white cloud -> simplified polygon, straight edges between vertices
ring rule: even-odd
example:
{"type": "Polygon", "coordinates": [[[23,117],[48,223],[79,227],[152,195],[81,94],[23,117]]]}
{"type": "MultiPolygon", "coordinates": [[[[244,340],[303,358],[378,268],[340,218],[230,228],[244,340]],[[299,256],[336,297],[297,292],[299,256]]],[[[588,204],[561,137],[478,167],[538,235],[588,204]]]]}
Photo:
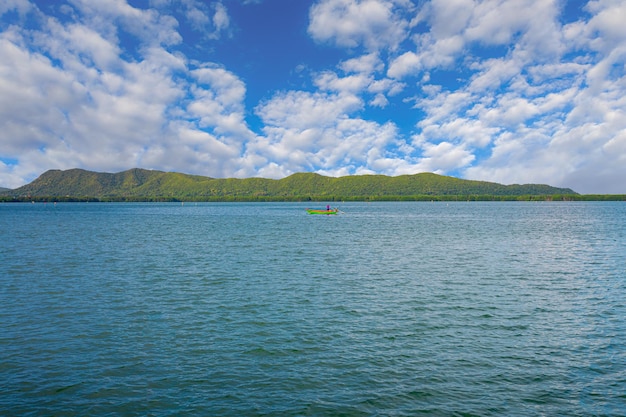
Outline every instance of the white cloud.
{"type": "Polygon", "coordinates": [[[177,30],[178,22],[172,16],[160,14],[155,9],[141,9],[133,7],[124,0],[104,0],[100,1],[82,0],[68,0],[81,12],[82,24],[101,34],[112,42],[117,42],[118,29],[117,25],[136,37],[143,43],[149,45],[172,45],[179,44],[183,39],[177,30]]]}
{"type": "MultiPolygon", "coordinates": [[[[466,167],[465,174],[474,178],[510,183],[538,181],[571,187],[568,181],[581,182],[580,172],[589,172],[586,165],[604,161],[605,167],[597,167],[600,173],[609,167],[616,172],[626,173],[620,162],[624,158],[609,154],[606,149],[621,150],[625,125],[618,123],[626,107],[624,73],[626,58],[624,47],[625,34],[619,18],[626,9],[622,2],[590,2],[586,9],[596,14],[587,22],[575,22],[563,27],[558,22],[558,2],[506,1],[485,1],[475,6],[465,1],[432,1],[422,8],[420,21],[429,25],[431,30],[413,37],[418,49],[401,54],[390,63],[387,75],[398,79],[421,73],[426,75],[421,82],[424,95],[414,97],[415,107],[425,112],[425,117],[417,124],[418,132],[414,137],[414,144],[424,150],[421,167],[444,172],[466,167]],[[471,74],[466,83],[451,91],[427,83],[432,79],[427,71],[449,68],[453,62],[471,74]],[[474,45],[508,45],[504,55],[485,60],[477,56],[463,56],[474,45]],[[579,53],[583,48],[591,48],[601,54],[579,53]],[[573,58],[565,54],[578,52],[573,58]],[[492,150],[484,154],[486,146],[492,150]]],[[[605,190],[619,188],[606,185],[605,190]]],[[[597,188],[592,192],[603,192],[597,188]]]]}
{"type": "Polygon", "coordinates": [[[375,80],[370,83],[368,87],[368,92],[377,94],[378,95],[385,93],[390,96],[394,96],[405,90],[406,84],[388,78],[384,78],[386,79],[375,80]]]}
{"type": "Polygon", "coordinates": [[[466,28],[474,12],[477,8],[472,0],[434,0],[428,4],[430,15],[431,29],[430,34],[436,39],[443,39],[456,36],[462,33],[466,28]]]}
{"type": "Polygon", "coordinates": [[[280,176],[302,171],[314,171],[328,175],[341,175],[372,172],[383,172],[389,174],[405,173],[412,162],[409,154],[390,155],[386,148],[390,146],[399,147],[403,144],[399,140],[396,126],[390,123],[382,124],[350,117],[350,114],[361,108],[363,104],[356,96],[344,94],[314,94],[301,91],[292,91],[277,96],[257,108],[257,112],[265,123],[265,137],[259,137],[258,142],[249,146],[248,150],[265,157],[264,162],[273,161],[258,170],[263,174],[280,176]],[[274,163],[278,164],[282,169],[278,172],[274,163]]]}
{"type": "Polygon", "coordinates": [[[52,66],[48,59],[40,55],[32,55],[22,49],[17,45],[4,37],[0,37],[0,74],[2,78],[0,85],[0,112],[3,122],[2,140],[0,140],[0,153],[10,155],[18,153],[22,149],[41,148],[50,144],[49,132],[53,132],[65,123],[65,116],[56,105],[50,106],[51,102],[68,108],[74,106],[76,97],[86,97],[86,90],[66,74],[52,66]]]}
{"type": "Polygon", "coordinates": [[[381,71],[384,67],[384,64],[380,58],[377,53],[371,53],[355,58],[349,59],[340,63],[340,67],[344,72],[349,73],[357,73],[370,74],[381,71]]]}
{"type": "Polygon", "coordinates": [[[496,136],[490,157],[465,171],[467,176],[479,179],[486,179],[506,183],[518,183],[537,182],[569,187],[580,193],[623,193],[623,181],[617,179],[626,177],[626,167],[623,150],[626,143],[626,113],[625,84],[621,82],[605,83],[606,90],[604,94],[596,94],[591,87],[576,86],[523,102],[517,97],[508,102],[499,100],[498,105],[482,114],[482,119],[493,126],[498,125],[505,126],[520,105],[533,113],[528,121],[519,114],[521,126],[509,128],[496,136]]]}
{"type": "Polygon", "coordinates": [[[171,141],[162,141],[148,148],[142,156],[142,162],[150,166],[157,166],[170,171],[180,171],[185,166],[184,173],[201,173],[219,177],[231,174],[238,164],[241,152],[240,146],[226,143],[218,137],[204,131],[197,129],[195,125],[180,122],[171,125],[172,137],[171,141]]]}
{"type": "Polygon", "coordinates": [[[179,25],[184,25],[196,32],[203,34],[204,39],[209,41],[219,39],[225,34],[231,36],[230,27],[231,19],[227,9],[222,1],[214,1],[210,2],[199,0],[150,0],[150,6],[159,11],[161,15],[167,15],[171,14],[173,10],[179,11],[185,18],[178,21],[179,25]]]}
{"type": "Polygon", "coordinates": [[[461,145],[455,145],[449,142],[442,142],[438,144],[425,143],[423,146],[423,157],[420,163],[420,169],[430,172],[441,173],[467,166],[473,161],[475,157],[461,145]]]}
{"type": "Polygon", "coordinates": [[[23,15],[29,11],[32,7],[28,0],[4,0],[0,5],[0,16],[5,13],[9,11],[17,11],[21,15],[23,15]]]}
{"type": "Polygon", "coordinates": [[[626,39],[626,25],[623,24],[626,20],[626,5],[623,1],[600,0],[598,1],[588,1],[586,8],[594,15],[587,24],[585,30],[587,35],[591,38],[591,46],[595,49],[608,53],[614,48],[623,44],[626,39]]]}
{"type": "Polygon", "coordinates": [[[385,96],[384,94],[379,93],[368,103],[372,106],[382,108],[386,107],[389,103],[389,101],[385,96]]]}
{"type": "Polygon", "coordinates": [[[314,81],[317,87],[323,90],[329,91],[351,93],[353,94],[358,93],[366,89],[368,85],[372,83],[372,78],[363,74],[351,75],[340,78],[336,73],[328,71],[319,75],[314,81]]]}
{"type": "Polygon", "coordinates": [[[310,10],[310,23],[308,29],[311,36],[319,42],[331,42],[342,47],[354,48],[361,45],[372,51],[382,48],[395,49],[405,39],[408,22],[395,10],[399,6],[406,7],[408,2],[396,2],[389,0],[322,0],[312,6],[310,10]]]}
{"type": "Polygon", "coordinates": [[[282,94],[278,94],[274,98],[258,107],[257,112],[267,125],[274,126],[282,126],[288,128],[294,127],[300,129],[324,127],[335,123],[337,119],[344,118],[350,113],[362,108],[362,101],[354,95],[337,95],[316,93],[312,94],[304,91],[291,91],[282,94]]]}
{"type": "MultiPolygon", "coordinates": [[[[525,34],[532,33],[539,28],[552,26],[557,12],[555,1],[551,0],[538,2],[534,0],[488,0],[479,4],[473,9],[471,19],[467,20],[468,26],[462,29],[469,40],[498,45],[510,43],[516,35],[521,37],[525,34]]],[[[549,40],[544,39],[544,44],[549,40]]]]}
{"type": "Polygon", "coordinates": [[[38,41],[53,54],[61,59],[65,62],[76,67],[95,67],[107,71],[115,70],[117,65],[121,62],[119,61],[120,50],[117,46],[101,36],[100,34],[83,25],[75,24],[64,26],[58,22],[53,20],[49,20],[49,33],[39,37],[38,41]]]}
{"type": "Polygon", "coordinates": [[[404,77],[412,73],[417,73],[422,67],[420,56],[415,53],[410,51],[406,52],[393,60],[390,64],[387,73],[388,77],[399,79],[404,77]]]}
{"type": "Polygon", "coordinates": [[[252,134],[247,127],[244,119],[244,102],[246,89],[242,81],[232,73],[222,68],[209,66],[190,71],[192,76],[197,80],[199,85],[192,87],[193,99],[188,108],[190,114],[200,118],[199,126],[212,128],[217,134],[228,135],[231,141],[240,142],[251,138],[252,134]]]}
{"type": "Polygon", "coordinates": [[[562,50],[561,37],[556,20],[558,10],[554,1],[537,2],[533,0],[489,0],[476,4],[470,0],[434,0],[424,4],[419,14],[420,20],[429,25],[429,31],[415,34],[412,38],[417,50],[404,52],[391,62],[388,72],[389,77],[401,78],[436,68],[449,68],[462,59],[466,58],[470,47],[476,45],[483,46],[504,45],[515,42],[519,50],[524,51],[532,50],[534,60],[541,55],[559,54],[562,50]]]}
{"type": "MultiPolygon", "coordinates": [[[[193,0],[184,0],[181,2],[185,10],[184,12],[187,19],[193,28],[197,30],[201,30],[206,28],[210,25],[212,20],[208,11],[206,5],[201,2],[193,0]]],[[[169,4],[165,4],[160,7],[166,6],[170,6],[169,4]]],[[[222,6],[221,3],[216,3],[216,5],[222,6]]]]}
{"type": "Polygon", "coordinates": [[[215,3],[215,12],[212,19],[212,22],[215,28],[215,32],[218,33],[225,30],[229,27],[230,23],[230,18],[227,11],[225,7],[222,3],[215,3]]]}
{"type": "MultiPolygon", "coordinates": [[[[452,92],[440,90],[436,88],[431,90],[428,97],[420,100],[415,106],[422,109],[427,113],[427,117],[418,124],[423,127],[430,124],[437,123],[448,118],[455,118],[460,113],[472,105],[474,97],[469,92],[461,91],[452,92]]],[[[425,92],[429,91],[425,89],[425,92]]]]}
{"type": "MultiPolygon", "coordinates": [[[[89,169],[115,171],[139,166],[149,168],[167,168],[219,176],[230,175],[240,169],[238,159],[243,150],[242,141],[253,137],[244,120],[244,106],[245,86],[233,74],[219,68],[208,66],[190,71],[185,57],[168,51],[149,37],[138,39],[144,43],[138,60],[125,60],[116,39],[105,23],[94,26],[103,30],[102,34],[80,23],[63,24],[50,17],[40,31],[29,32],[17,27],[0,33],[0,117],[7,122],[4,131],[0,133],[0,155],[16,155],[17,164],[2,164],[3,183],[15,187],[41,173],[43,169],[85,167],[89,169]],[[178,78],[176,74],[187,74],[187,78],[178,78]],[[182,106],[185,99],[189,113],[182,106]]],[[[164,20],[150,12],[137,12],[121,2],[94,5],[77,2],[88,21],[98,20],[97,13],[135,18],[144,21],[146,30],[159,31],[164,20]]]]}
{"type": "Polygon", "coordinates": [[[393,96],[398,94],[405,88],[405,84],[393,79],[388,78],[376,79],[377,73],[383,70],[384,66],[376,54],[371,53],[360,57],[351,59],[340,63],[338,67],[348,75],[342,77],[331,71],[325,71],[317,75],[313,81],[320,90],[358,96],[368,93],[375,96],[367,101],[370,105],[381,108],[386,107],[389,102],[386,95],[393,96]]]}

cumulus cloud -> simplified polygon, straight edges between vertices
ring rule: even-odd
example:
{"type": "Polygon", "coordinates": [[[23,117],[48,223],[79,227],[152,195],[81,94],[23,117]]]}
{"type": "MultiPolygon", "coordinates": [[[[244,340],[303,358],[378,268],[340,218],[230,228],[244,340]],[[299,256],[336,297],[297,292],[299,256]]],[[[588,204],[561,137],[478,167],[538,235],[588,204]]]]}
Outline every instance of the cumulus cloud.
{"type": "Polygon", "coordinates": [[[614,48],[623,45],[623,40],[626,39],[626,28],[623,23],[626,18],[626,6],[622,1],[605,0],[589,1],[585,8],[594,15],[585,26],[584,31],[587,36],[592,39],[590,45],[595,49],[608,53],[614,48]]]}
{"type": "Polygon", "coordinates": [[[295,92],[296,91],[277,95],[257,108],[257,112],[265,123],[264,134],[251,150],[278,164],[282,168],[278,173],[273,165],[270,173],[261,168],[262,173],[272,174],[282,176],[301,171],[315,171],[329,175],[345,175],[359,173],[383,172],[389,174],[403,173],[411,163],[409,155],[390,154],[387,150],[389,146],[398,146],[398,134],[396,126],[391,123],[381,124],[350,116],[364,105],[357,96],[347,94],[295,92]]]}
{"type": "MultiPolygon", "coordinates": [[[[423,4],[421,22],[430,25],[430,30],[412,36],[417,49],[400,54],[390,62],[387,75],[396,79],[425,74],[421,82],[424,95],[414,97],[415,108],[425,112],[425,117],[416,124],[418,131],[413,142],[423,149],[424,162],[445,172],[455,171],[469,177],[508,183],[538,181],[567,186],[580,183],[578,172],[602,159],[616,172],[626,173],[620,166],[618,156],[609,156],[605,149],[608,143],[620,150],[624,125],[616,123],[624,108],[624,57],[624,28],[616,23],[626,8],[621,2],[589,2],[586,8],[593,15],[588,22],[578,21],[563,26],[558,19],[560,2],[486,1],[474,6],[471,2],[459,1],[434,1],[423,4]],[[454,90],[450,91],[433,84],[431,73],[452,66],[461,66],[469,76],[454,90]],[[473,50],[489,46],[508,45],[502,56],[482,60],[473,50]],[[448,149],[451,157],[440,161],[430,153],[438,149],[448,149]],[[589,47],[589,53],[580,52],[589,47]]],[[[581,185],[580,192],[600,192],[620,188],[607,185],[593,190],[581,185]]]]}
{"type": "Polygon", "coordinates": [[[338,66],[339,71],[325,71],[318,74],[313,80],[315,85],[322,91],[329,91],[342,94],[359,95],[371,106],[381,108],[386,107],[389,103],[387,96],[394,96],[398,94],[405,88],[405,84],[394,79],[385,77],[380,77],[379,73],[383,72],[385,66],[376,53],[371,53],[355,58],[341,62],[338,66]]]}
{"type": "Polygon", "coordinates": [[[467,165],[474,160],[474,156],[462,146],[455,145],[449,142],[442,142],[438,144],[426,143],[423,146],[423,157],[420,164],[421,168],[429,172],[442,173],[467,165]]]}
{"type": "Polygon", "coordinates": [[[76,12],[80,14],[81,24],[103,34],[106,38],[113,42],[118,42],[119,30],[121,29],[137,37],[140,42],[144,44],[175,45],[183,40],[177,29],[178,23],[172,16],[161,14],[153,9],[140,9],[132,6],[123,0],[111,0],[94,2],[89,0],[69,0],[75,8],[76,12]]]}
{"type": "Polygon", "coordinates": [[[330,42],[342,47],[354,48],[363,45],[369,50],[377,50],[381,48],[395,49],[407,36],[408,21],[402,15],[396,12],[399,7],[406,8],[407,2],[396,2],[389,0],[321,0],[310,9],[310,22],[308,30],[312,37],[319,42],[330,42]]]}
{"type": "Polygon", "coordinates": [[[238,141],[249,139],[251,134],[246,125],[244,114],[245,84],[235,75],[221,67],[209,66],[190,71],[197,82],[192,88],[193,98],[188,107],[189,114],[198,117],[201,126],[212,128],[217,134],[230,135],[238,141]]]}
{"type": "Polygon", "coordinates": [[[16,11],[19,15],[23,15],[31,9],[31,4],[26,0],[6,0],[0,4],[0,15],[10,11],[16,11]]]}
{"type": "Polygon", "coordinates": [[[421,61],[419,55],[412,51],[408,51],[393,60],[390,64],[387,73],[389,77],[397,79],[402,78],[410,74],[415,73],[421,70],[422,66],[421,61]]]}
{"type": "Polygon", "coordinates": [[[40,31],[30,32],[14,26],[0,34],[0,69],[2,97],[0,101],[0,116],[8,122],[0,144],[0,155],[16,155],[15,163],[2,165],[7,186],[17,186],[42,171],[42,167],[61,168],[83,167],[99,170],[120,170],[138,166],[149,168],[169,168],[219,176],[231,174],[240,167],[235,167],[242,152],[242,141],[251,137],[244,119],[243,101],[246,87],[234,75],[222,69],[208,65],[194,69],[184,56],[168,50],[166,46],[180,40],[171,21],[150,10],[140,11],[122,2],[88,2],[74,1],[74,5],[94,27],[88,27],[83,21],[66,23],[53,18],[47,18],[40,31]],[[108,27],[116,20],[129,27],[138,23],[141,27],[132,29],[137,36],[139,56],[131,59],[125,58],[118,44],[118,32],[108,27]],[[187,79],[176,78],[176,74],[188,74],[187,79]],[[96,22],[103,16],[108,17],[102,22],[96,22]]]}
{"type": "Polygon", "coordinates": [[[342,70],[347,73],[353,73],[370,74],[381,71],[384,67],[384,63],[380,58],[377,53],[369,53],[364,55],[344,61],[339,65],[342,70]]]}

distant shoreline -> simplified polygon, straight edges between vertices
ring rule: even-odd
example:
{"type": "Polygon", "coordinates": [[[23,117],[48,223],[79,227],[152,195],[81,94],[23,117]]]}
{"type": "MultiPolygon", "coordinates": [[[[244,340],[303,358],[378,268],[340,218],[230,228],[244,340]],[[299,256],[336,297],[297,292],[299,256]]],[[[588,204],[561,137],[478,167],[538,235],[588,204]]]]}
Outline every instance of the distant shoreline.
{"type": "Polygon", "coordinates": [[[231,197],[187,198],[156,196],[152,197],[130,198],[116,197],[106,198],[65,196],[61,197],[49,196],[24,197],[0,196],[0,203],[79,203],[83,202],[106,203],[192,203],[211,202],[236,203],[285,202],[332,202],[336,203],[347,202],[490,202],[552,202],[563,201],[567,202],[584,201],[626,201],[626,194],[608,195],[583,195],[578,194],[574,195],[552,195],[502,196],[478,195],[466,196],[462,195],[456,196],[445,195],[441,196],[427,196],[423,195],[413,196],[366,196],[356,197],[352,196],[343,198],[337,197],[330,198],[321,196],[308,197],[231,197]]]}

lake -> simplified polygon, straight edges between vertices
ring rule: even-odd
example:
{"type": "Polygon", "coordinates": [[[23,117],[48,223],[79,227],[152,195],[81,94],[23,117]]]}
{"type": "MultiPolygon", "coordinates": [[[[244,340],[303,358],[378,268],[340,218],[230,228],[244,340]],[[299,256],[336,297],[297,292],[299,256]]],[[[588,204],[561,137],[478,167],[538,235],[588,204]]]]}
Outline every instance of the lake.
{"type": "Polygon", "coordinates": [[[365,203],[336,203],[343,213],[331,216],[307,215],[305,207],[324,208],[327,203],[74,203],[0,204],[0,415],[51,416],[117,415],[278,416],[626,416],[626,202],[395,202],[365,203]]]}

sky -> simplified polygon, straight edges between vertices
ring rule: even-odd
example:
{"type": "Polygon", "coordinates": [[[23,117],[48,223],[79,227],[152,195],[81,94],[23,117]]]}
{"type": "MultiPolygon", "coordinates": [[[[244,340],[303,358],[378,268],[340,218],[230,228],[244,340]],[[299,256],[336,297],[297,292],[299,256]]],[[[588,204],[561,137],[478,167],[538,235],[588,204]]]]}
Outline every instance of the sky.
{"type": "Polygon", "coordinates": [[[393,176],[426,172],[505,184],[538,183],[569,188],[584,194],[626,194],[626,3],[622,0],[223,0],[1,0],[0,5],[0,187],[15,188],[30,182],[49,169],[81,168],[101,172],[118,172],[137,167],[222,178],[281,178],[297,172],[314,172],[329,176],[380,174],[393,176]]]}

